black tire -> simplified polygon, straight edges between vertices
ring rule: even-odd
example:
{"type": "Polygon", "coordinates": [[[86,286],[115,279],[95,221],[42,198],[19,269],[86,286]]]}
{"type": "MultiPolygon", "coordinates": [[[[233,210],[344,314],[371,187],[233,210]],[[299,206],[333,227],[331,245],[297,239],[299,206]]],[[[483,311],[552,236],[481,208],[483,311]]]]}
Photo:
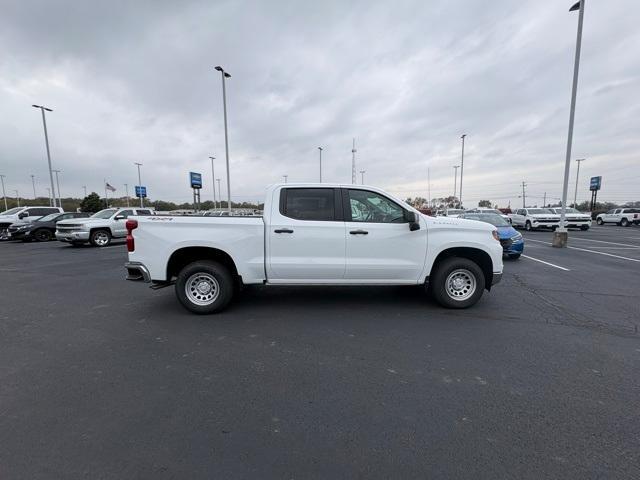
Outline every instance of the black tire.
{"type": "Polygon", "coordinates": [[[580,228],[582,231],[586,231],[589,230],[590,227],[587,225],[584,225],[580,226],[580,228]]]}
{"type": "Polygon", "coordinates": [[[519,254],[508,254],[508,258],[514,260],[516,260],[520,258],[521,254],[517,253],[519,254]]]}
{"type": "Polygon", "coordinates": [[[110,231],[105,229],[97,229],[92,231],[90,235],[90,243],[95,247],[104,247],[108,246],[111,242],[112,237],[110,231]]]}
{"type": "Polygon", "coordinates": [[[485,278],[481,268],[474,262],[466,258],[458,257],[450,257],[438,263],[435,271],[430,277],[429,287],[434,298],[440,305],[447,308],[460,309],[467,308],[475,304],[479,300],[483,293],[485,286],[485,278]],[[459,294],[451,292],[448,288],[447,281],[452,274],[457,271],[462,271],[463,276],[471,275],[475,282],[475,289],[466,297],[464,293],[458,298],[454,298],[459,294]]]}
{"type": "Polygon", "coordinates": [[[596,223],[601,226],[604,224],[604,220],[603,222],[602,218],[597,218],[596,223]]]}
{"type": "Polygon", "coordinates": [[[39,242],[46,242],[52,240],[53,236],[50,230],[43,228],[41,228],[32,233],[32,238],[39,242]]]}
{"type": "Polygon", "coordinates": [[[192,313],[204,315],[220,312],[230,303],[234,293],[234,282],[231,274],[225,266],[215,261],[196,261],[184,267],[178,275],[175,287],[176,294],[181,304],[192,313]],[[197,290],[201,283],[203,290],[197,290]],[[210,290],[204,290],[208,286],[210,290]]]}
{"type": "Polygon", "coordinates": [[[630,224],[630,223],[627,218],[623,218],[620,222],[620,225],[624,227],[628,227],[630,224]]]}
{"type": "Polygon", "coordinates": [[[525,230],[527,231],[531,231],[533,229],[530,221],[526,221],[525,226],[525,230]]]}

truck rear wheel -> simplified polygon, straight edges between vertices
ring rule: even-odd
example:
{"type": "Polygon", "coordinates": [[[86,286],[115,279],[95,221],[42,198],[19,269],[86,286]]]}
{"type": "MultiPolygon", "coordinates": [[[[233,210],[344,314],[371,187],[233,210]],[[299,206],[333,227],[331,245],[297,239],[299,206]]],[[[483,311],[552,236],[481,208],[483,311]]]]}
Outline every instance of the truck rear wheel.
{"type": "Polygon", "coordinates": [[[220,312],[226,307],[232,298],[234,290],[233,279],[228,269],[223,265],[214,261],[196,261],[184,267],[178,275],[175,287],[176,294],[181,304],[188,310],[197,314],[208,314],[220,312]]]}
{"type": "Polygon", "coordinates": [[[452,257],[444,260],[437,265],[435,273],[431,277],[429,284],[432,295],[439,304],[445,307],[458,309],[467,308],[473,305],[479,300],[483,293],[485,286],[485,280],[483,270],[474,262],[466,258],[458,257],[452,257]]]}

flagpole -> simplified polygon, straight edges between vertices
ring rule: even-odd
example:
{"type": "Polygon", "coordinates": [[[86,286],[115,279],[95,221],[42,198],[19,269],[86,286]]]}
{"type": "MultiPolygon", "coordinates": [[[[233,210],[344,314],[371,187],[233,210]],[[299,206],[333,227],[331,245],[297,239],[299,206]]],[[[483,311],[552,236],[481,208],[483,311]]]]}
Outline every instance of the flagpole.
{"type": "Polygon", "coordinates": [[[105,194],[105,198],[106,208],[108,208],[109,207],[108,202],[108,197],[106,183],[106,178],[104,179],[103,180],[105,194]]]}

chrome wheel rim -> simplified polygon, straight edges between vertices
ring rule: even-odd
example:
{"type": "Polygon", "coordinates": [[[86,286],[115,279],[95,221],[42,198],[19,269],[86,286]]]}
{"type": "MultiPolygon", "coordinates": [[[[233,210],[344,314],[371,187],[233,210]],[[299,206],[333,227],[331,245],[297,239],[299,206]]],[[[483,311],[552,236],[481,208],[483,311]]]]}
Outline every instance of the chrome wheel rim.
{"type": "Polygon", "coordinates": [[[193,303],[197,305],[204,306],[210,305],[216,301],[219,295],[220,289],[217,279],[208,273],[197,273],[189,277],[185,285],[185,293],[188,299],[193,303]]]}
{"type": "Polygon", "coordinates": [[[109,240],[107,233],[103,232],[96,232],[94,235],[94,242],[99,246],[104,246],[108,244],[109,240]]]}
{"type": "Polygon", "coordinates": [[[447,295],[452,299],[458,301],[464,301],[470,298],[475,292],[477,287],[476,276],[467,269],[456,269],[449,274],[445,284],[447,295]]]}

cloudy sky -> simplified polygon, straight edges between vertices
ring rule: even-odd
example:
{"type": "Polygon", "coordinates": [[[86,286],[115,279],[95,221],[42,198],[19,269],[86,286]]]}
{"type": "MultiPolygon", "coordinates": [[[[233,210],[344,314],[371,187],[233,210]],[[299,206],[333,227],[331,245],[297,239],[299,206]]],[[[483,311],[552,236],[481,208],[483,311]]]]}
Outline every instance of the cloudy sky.
{"type": "MultiPolygon", "coordinates": [[[[54,168],[59,168],[62,196],[81,196],[83,186],[101,193],[104,178],[121,192],[138,182],[134,162],[143,162],[142,176],[152,199],[189,201],[188,170],[204,172],[203,200],[211,198],[210,154],[216,156],[216,176],[225,179],[221,81],[213,66],[222,64],[233,76],[227,82],[232,195],[234,200],[260,200],[264,187],[288,174],[289,181],[318,181],[318,146],[323,146],[323,180],[351,182],[351,141],[356,138],[357,171],[366,170],[365,183],[383,187],[400,196],[427,196],[427,168],[431,174],[431,197],[453,194],[453,165],[459,164],[461,133],[467,133],[463,198],[468,206],[486,198],[502,206],[519,204],[520,183],[524,180],[531,203],[541,203],[545,191],[552,202],[561,194],[578,12],[569,13],[570,0],[517,1],[513,0],[304,2],[298,1],[126,1],[4,0],[0,20],[0,167],[9,193],[33,197],[30,175],[36,175],[38,193],[44,196],[48,178],[41,118],[33,102],[55,109],[47,116],[54,168]]],[[[573,158],[583,158],[579,199],[588,199],[588,176],[603,175],[602,200],[640,200],[640,3],[634,0],[588,1],[586,9],[573,158]]],[[[576,175],[572,164],[570,196],[576,175]]]]}

